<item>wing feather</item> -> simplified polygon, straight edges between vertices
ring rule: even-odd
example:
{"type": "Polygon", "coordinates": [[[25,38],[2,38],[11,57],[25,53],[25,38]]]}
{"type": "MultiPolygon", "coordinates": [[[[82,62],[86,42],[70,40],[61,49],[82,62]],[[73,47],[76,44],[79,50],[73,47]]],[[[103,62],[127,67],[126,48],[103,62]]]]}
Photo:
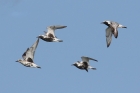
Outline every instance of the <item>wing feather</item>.
{"type": "Polygon", "coordinates": [[[48,32],[46,34],[48,38],[54,38],[55,36],[55,28],[52,27],[54,26],[50,26],[47,28],[48,32]]]}
{"type": "Polygon", "coordinates": [[[82,56],[81,58],[83,62],[89,62],[89,60],[93,60],[99,62],[97,60],[89,57],[82,56]]]}
{"type": "Polygon", "coordinates": [[[33,61],[34,57],[35,51],[37,47],[39,42],[39,37],[36,42],[26,51],[26,58],[31,58],[33,61]]]}
{"type": "Polygon", "coordinates": [[[55,34],[55,30],[57,29],[61,29],[66,27],[68,26],[55,25],[53,26],[51,26],[47,27],[48,32],[45,34],[49,37],[51,37],[55,38],[56,37],[55,34]]]}
{"type": "Polygon", "coordinates": [[[110,27],[109,26],[106,30],[106,39],[107,47],[109,47],[111,43],[112,39],[112,33],[113,29],[110,27]]]}
{"type": "Polygon", "coordinates": [[[81,57],[81,58],[83,62],[89,62],[89,58],[84,56],[81,57]]]}
{"type": "Polygon", "coordinates": [[[23,53],[22,58],[25,59],[26,59],[26,53],[29,49],[28,47],[27,50],[23,53]]]}

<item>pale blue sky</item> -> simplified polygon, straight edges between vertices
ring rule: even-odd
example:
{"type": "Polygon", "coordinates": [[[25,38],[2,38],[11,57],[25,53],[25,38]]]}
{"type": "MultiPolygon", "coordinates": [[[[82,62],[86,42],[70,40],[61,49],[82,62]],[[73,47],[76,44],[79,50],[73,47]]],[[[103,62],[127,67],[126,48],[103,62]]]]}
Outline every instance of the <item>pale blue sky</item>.
{"type": "Polygon", "coordinates": [[[140,10],[139,0],[119,0],[115,1],[109,0],[0,0],[0,31],[1,43],[0,50],[1,48],[0,56],[1,56],[0,60],[1,64],[0,71],[0,93],[140,93],[140,64],[139,59],[140,45],[139,41],[140,39],[139,16],[140,18],[139,8],[140,10]],[[60,30],[56,30],[56,36],[65,42],[59,43],[50,43],[40,40],[34,59],[35,63],[42,67],[42,69],[33,68],[29,68],[25,67],[19,63],[15,62],[16,60],[21,58],[23,52],[35,42],[38,35],[44,34],[43,30],[46,30],[46,27],[52,25],[66,25],[67,28],[60,30]],[[119,29],[119,35],[116,40],[113,36],[112,42],[109,48],[106,47],[106,43],[105,30],[108,27],[100,23],[105,20],[112,20],[117,22],[129,28],[125,29],[119,29]],[[81,60],[81,56],[88,56],[94,58],[98,60],[98,62],[90,62],[91,66],[96,67],[98,70],[91,70],[87,73],[86,71],[78,69],[70,64],[81,60]]]}

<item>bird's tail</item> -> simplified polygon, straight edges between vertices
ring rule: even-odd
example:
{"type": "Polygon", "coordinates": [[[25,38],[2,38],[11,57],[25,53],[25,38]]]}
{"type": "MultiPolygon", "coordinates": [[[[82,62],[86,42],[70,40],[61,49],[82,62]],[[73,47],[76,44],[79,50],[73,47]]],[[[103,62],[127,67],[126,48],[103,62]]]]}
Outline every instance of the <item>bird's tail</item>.
{"type": "Polygon", "coordinates": [[[36,66],[38,68],[42,68],[40,66],[36,66]]]}
{"type": "Polygon", "coordinates": [[[41,67],[34,63],[33,62],[32,67],[38,68],[42,68],[41,67]]]}
{"type": "Polygon", "coordinates": [[[96,70],[96,68],[89,66],[88,65],[88,69],[91,69],[96,70]]]}
{"type": "Polygon", "coordinates": [[[127,28],[127,27],[120,24],[119,25],[118,27],[121,28],[127,28]]]}
{"type": "Polygon", "coordinates": [[[56,39],[55,37],[54,42],[62,42],[64,41],[57,38],[56,39]]]}
{"type": "Polygon", "coordinates": [[[63,42],[63,40],[58,40],[58,42],[63,42]]]}

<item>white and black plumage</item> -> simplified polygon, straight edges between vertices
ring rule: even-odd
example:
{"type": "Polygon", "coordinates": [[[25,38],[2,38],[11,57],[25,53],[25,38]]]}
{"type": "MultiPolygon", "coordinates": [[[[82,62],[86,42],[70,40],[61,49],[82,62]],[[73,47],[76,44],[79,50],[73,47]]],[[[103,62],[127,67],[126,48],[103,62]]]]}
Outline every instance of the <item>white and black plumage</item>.
{"type": "Polygon", "coordinates": [[[22,58],[24,59],[20,59],[15,62],[18,62],[27,67],[41,68],[41,67],[37,65],[33,62],[35,51],[37,47],[39,42],[39,37],[36,42],[29,48],[27,48],[27,50],[23,53],[22,58]]]}
{"type": "Polygon", "coordinates": [[[45,34],[46,35],[40,35],[37,37],[45,41],[50,42],[63,42],[63,40],[58,39],[55,35],[55,30],[57,29],[61,29],[66,27],[68,26],[55,25],[53,26],[51,26],[47,27],[47,32],[45,31],[44,30],[45,34]]]}
{"type": "Polygon", "coordinates": [[[106,39],[107,47],[109,47],[111,43],[112,39],[112,34],[114,34],[114,37],[117,38],[118,36],[118,30],[116,29],[121,28],[127,28],[127,27],[120,24],[116,22],[110,21],[105,21],[101,23],[104,24],[108,26],[108,28],[106,30],[106,39]]]}
{"type": "Polygon", "coordinates": [[[82,56],[82,58],[81,56],[82,61],[78,61],[75,63],[71,65],[78,67],[76,68],[78,68],[82,70],[86,70],[88,73],[88,69],[91,69],[96,70],[96,68],[90,66],[89,64],[89,60],[92,60],[98,62],[97,60],[89,57],[82,56]]]}

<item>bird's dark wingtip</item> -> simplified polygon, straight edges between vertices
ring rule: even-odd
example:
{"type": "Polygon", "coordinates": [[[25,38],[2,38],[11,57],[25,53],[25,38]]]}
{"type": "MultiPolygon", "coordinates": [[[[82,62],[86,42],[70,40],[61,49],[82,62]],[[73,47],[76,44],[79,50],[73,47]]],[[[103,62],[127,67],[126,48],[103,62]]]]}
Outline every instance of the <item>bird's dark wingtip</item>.
{"type": "Polygon", "coordinates": [[[41,69],[41,67],[38,66],[36,67],[41,69]]]}

